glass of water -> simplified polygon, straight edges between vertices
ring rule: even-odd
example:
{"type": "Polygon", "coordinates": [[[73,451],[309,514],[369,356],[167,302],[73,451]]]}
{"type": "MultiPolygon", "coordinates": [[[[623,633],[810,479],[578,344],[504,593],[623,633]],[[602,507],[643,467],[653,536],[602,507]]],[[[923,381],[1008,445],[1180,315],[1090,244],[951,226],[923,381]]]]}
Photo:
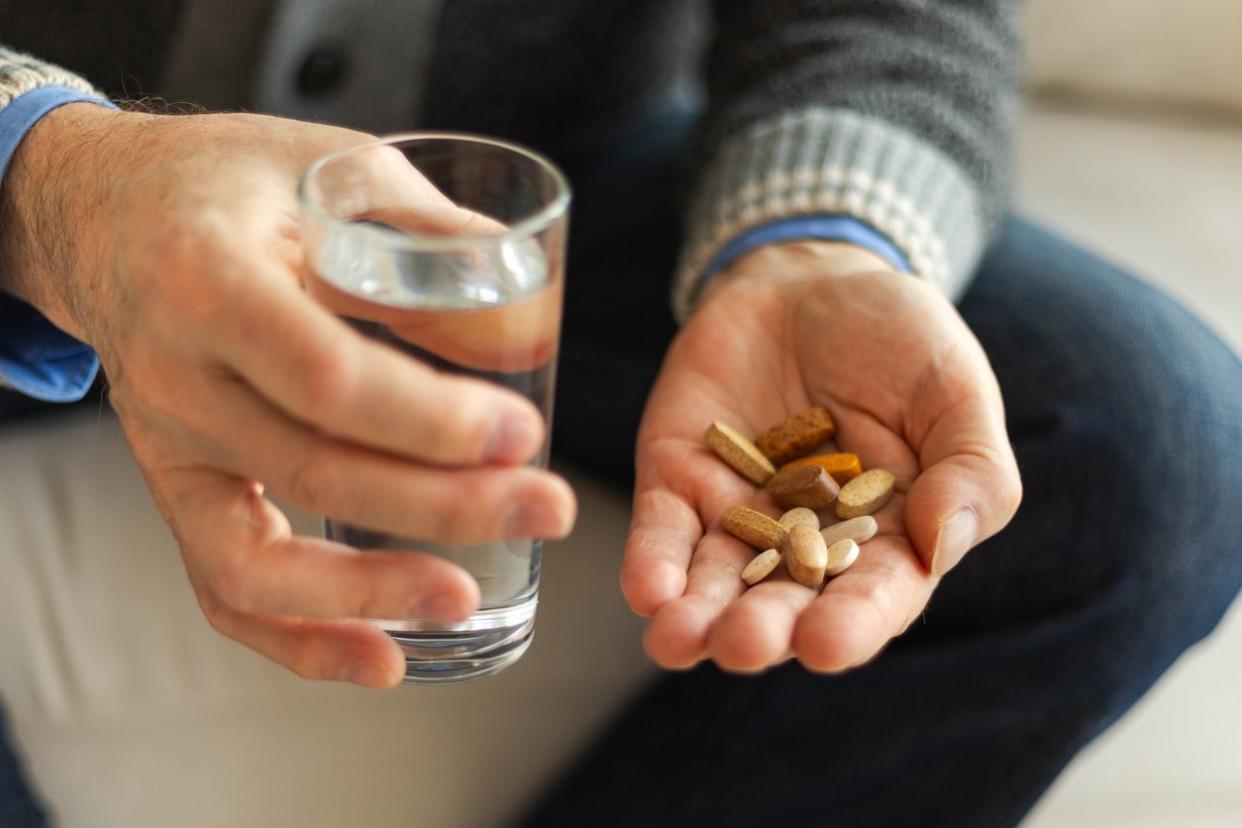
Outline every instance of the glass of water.
{"type": "MultiPolygon", "coordinates": [[[[357,330],[439,370],[484,379],[520,393],[535,403],[550,427],[561,312],[564,261],[570,193],[563,174],[545,158],[525,148],[489,138],[457,134],[419,133],[389,137],[329,155],[312,164],[302,179],[300,194],[308,292],[357,330]]],[[[391,535],[328,518],[326,537],[358,548],[430,552],[459,564],[478,581],[482,597],[480,611],[462,623],[444,624],[412,619],[376,621],[404,650],[408,684],[464,682],[494,674],[517,660],[532,641],[540,573],[540,539],[515,539],[458,547],[391,535]]],[[[547,466],[547,444],[533,463],[547,466]]]]}

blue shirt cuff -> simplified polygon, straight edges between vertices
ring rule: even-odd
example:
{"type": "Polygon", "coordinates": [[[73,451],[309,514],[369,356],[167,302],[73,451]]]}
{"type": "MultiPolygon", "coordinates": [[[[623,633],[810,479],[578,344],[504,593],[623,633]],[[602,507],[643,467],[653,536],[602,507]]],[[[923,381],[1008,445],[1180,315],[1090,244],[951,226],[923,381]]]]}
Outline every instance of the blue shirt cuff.
{"type": "Polygon", "coordinates": [[[912,269],[904,255],[889,238],[865,222],[850,215],[824,214],[781,219],[757,226],[733,238],[710,260],[700,280],[703,283],[751,251],[769,244],[809,240],[848,242],[862,247],[884,259],[900,271],[911,274],[912,269]]]}
{"type": "MultiPolygon", "coordinates": [[[[99,370],[99,360],[92,349],[56,328],[35,309],[15,298],[0,292],[0,383],[34,398],[51,402],[71,402],[82,398],[91,387],[99,370]]],[[[61,86],[44,86],[21,95],[0,110],[0,180],[28,131],[45,115],[66,103],[87,102],[112,107],[111,103],[78,90],[61,86]]]]}

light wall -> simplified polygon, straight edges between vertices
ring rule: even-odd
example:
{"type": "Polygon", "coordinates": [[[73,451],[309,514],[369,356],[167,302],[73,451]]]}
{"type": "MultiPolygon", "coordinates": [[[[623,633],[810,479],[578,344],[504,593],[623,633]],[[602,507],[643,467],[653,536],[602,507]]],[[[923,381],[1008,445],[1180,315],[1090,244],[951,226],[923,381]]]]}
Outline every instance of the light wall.
{"type": "Polygon", "coordinates": [[[1230,108],[1242,112],[1242,0],[1027,0],[1028,76],[1032,87],[1056,89],[1100,97],[1230,108]]]}

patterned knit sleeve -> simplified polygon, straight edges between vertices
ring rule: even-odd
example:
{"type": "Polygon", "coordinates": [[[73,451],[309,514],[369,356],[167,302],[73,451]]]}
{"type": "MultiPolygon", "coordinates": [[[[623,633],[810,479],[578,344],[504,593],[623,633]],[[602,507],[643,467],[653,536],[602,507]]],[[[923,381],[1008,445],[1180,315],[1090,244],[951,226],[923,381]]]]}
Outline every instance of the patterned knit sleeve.
{"type": "Polygon", "coordinates": [[[84,79],[55,65],[41,61],[29,55],[0,46],[0,108],[7,106],[15,99],[37,88],[51,86],[63,87],[96,97],[106,97],[84,79]]]}
{"type": "Polygon", "coordinates": [[[674,288],[674,310],[683,319],[692,307],[706,267],[731,240],[762,224],[807,215],[846,216],[864,222],[891,241],[915,272],[956,298],[964,289],[981,252],[1005,210],[1010,170],[1011,136],[1018,109],[1020,68],[1018,0],[978,0],[972,3],[913,0],[715,0],[716,30],[708,61],[708,108],[701,136],[699,167],[686,214],[687,238],[674,288]]]}

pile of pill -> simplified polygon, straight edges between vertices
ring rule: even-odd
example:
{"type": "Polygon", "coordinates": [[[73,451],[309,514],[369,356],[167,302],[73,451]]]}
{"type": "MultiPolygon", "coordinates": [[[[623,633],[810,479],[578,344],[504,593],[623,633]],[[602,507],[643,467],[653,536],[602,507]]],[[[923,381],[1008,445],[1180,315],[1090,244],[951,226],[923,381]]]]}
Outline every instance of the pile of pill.
{"type": "Polygon", "coordinates": [[[712,422],[704,437],[712,451],[739,474],[764,489],[780,507],[787,510],[778,519],[740,504],[726,510],[720,520],[723,530],[759,552],[741,572],[741,579],[750,587],[774,573],[783,563],[792,580],[818,590],[826,579],[842,573],[858,559],[861,545],[875,536],[879,526],[871,515],[883,507],[894,492],[894,476],[884,469],[863,470],[858,456],[850,453],[810,454],[834,436],[837,429],[827,409],[815,407],[791,417],[752,441],[722,422],[712,422]],[[831,506],[839,522],[821,527],[820,514],[831,506]]]}

